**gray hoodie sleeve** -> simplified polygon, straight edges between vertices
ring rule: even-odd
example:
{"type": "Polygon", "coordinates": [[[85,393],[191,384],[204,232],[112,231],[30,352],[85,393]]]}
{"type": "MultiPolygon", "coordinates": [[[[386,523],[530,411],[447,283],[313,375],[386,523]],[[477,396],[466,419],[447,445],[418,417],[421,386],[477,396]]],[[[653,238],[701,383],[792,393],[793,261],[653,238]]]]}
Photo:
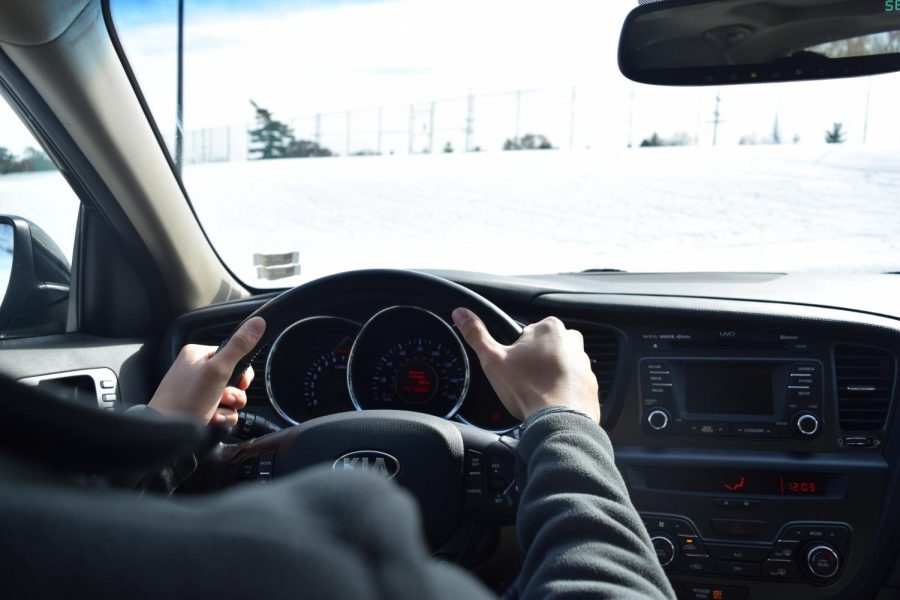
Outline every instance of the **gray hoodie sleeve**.
{"type": "Polygon", "coordinates": [[[519,595],[523,600],[557,598],[628,599],[674,598],[674,592],[658,562],[647,532],[630,500],[624,481],[614,462],[612,446],[605,432],[597,424],[581,415],[572,413],[553,413],[538,419],[525,430],[519,443],[520,477],[525,479],[517,517],[517,534],[525,557],[518,583],[519,595]]]}

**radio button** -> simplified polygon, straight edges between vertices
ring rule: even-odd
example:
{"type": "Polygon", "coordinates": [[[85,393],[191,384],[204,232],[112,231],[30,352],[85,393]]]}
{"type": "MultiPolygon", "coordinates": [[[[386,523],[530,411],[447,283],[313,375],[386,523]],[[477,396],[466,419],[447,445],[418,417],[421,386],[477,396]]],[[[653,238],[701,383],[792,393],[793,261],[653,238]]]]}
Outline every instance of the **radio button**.
{"type": "Polygon", "coordinates": [[[779,437],[778,432],[773,425],[763,424],[740,424],[742,425],[732,424],[731,429],[732,436],[741,437],[768,438],[779,437]]]}
{"type": "Polygon", "coordinates": [[[725,561],[716,561],[716,571],[721,574],[743,576],[756,576],[760,575],[761,569],[760,565],[756,563],[735,562],[725,561]]]}
{"type": "Polygon", "coordinates": [[[718,423],[688,422],[685,427],[685,432],[692,435],[717,436],[726,436],[730,434],[730,430],[728,424],[718,423]]]}
{"type": "Polygon", "coordinates": [[[821,427],[821,423],[819,419],[815,414],[807,412],[802,412],[795,415],[792,419],[792,425],[795,432],[802,437],[807,438],[814,438],[820,433],[821,427]]]}
{"type": "Polygon", "coordinates": [[[725,508],[738,508],[745,509],[758,508],[761,503],[757,500],[752,500],[732,498],[716,498],[712,500],[714,505],[725,508]]]}
{"type": "Polygon", "coordinates": [[[786,397],[793,400],[807,400],[813,397],[813,390],[808,386],[793,386],[788,386],[786,397]]]}
{"type": "Polygon", "coordinates": [[[669,414],[665,409],[657,408],[652,410],[647,414],[646,421],[648,427],[654,432],[661,433],[669,429],[671,422],[669,414]]]}

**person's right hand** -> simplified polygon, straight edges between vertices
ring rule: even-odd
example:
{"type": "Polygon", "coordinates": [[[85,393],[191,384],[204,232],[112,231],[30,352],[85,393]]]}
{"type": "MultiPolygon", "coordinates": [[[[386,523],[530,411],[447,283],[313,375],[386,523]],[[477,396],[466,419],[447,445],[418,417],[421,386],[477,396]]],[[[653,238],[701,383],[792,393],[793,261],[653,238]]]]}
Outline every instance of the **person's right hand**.
{"type": "Polygon", "coordinates": [[[524,421],[536,411],[549,406],[564,406],[583,412],[599,424],[600,416],[597,380],[590,367],[590,361],[584,350],[582,334],[576,330],[567,330],[562,322],[553,316],[524,328],[522,336],[512,345],[505,346],[494,340],[481,320],[472,312],[464,308],[457,308],[452,315],[455,324],[478,357],[485,374],[504,405],[512,415],[524,421]]]}

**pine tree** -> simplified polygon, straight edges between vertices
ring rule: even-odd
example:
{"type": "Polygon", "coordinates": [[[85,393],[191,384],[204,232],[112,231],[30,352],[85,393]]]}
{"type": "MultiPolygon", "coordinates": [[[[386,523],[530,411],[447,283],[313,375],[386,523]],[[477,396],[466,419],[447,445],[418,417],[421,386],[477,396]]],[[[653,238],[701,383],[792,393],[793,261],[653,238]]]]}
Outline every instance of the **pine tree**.
{"type": "Polygon", "coordinates": [[[255,158],[264,159],[282,158],[289,155],[289,149],[295,140],[291,128],[284,123],[273,118],[271,111],[261,107],[252,100],[250,101],[256,112],[255,118],[257,127],[248,131],[251,145],[250,155],[258,154],[255,158]]]}
{"type": "Polygon", "coordinates": [[[846,137],[846,133],[841,122],[835,122],[831,130],[826,131],[825,136],[825,141],[830,144],[840,144],[845,142],[846,137]]]}

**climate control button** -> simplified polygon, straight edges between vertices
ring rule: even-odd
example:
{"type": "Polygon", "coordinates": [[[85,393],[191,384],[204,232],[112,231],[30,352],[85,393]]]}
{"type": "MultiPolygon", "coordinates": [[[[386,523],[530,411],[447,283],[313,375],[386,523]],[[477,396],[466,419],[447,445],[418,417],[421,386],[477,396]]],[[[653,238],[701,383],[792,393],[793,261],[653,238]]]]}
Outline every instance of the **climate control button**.
{"type": "Polygon", "coordinates": [[[654,549],[661,566],[667,567],[673,563],[677,556],[677,552],[675,544],[671,537],[664,534],[657,533],[652,535],[651,540],[654,549]]]}
{"type": "Polygon", "coordinates": [[[823,543],[813,543],[804,548],[805,564],[809,572],[815,577],[822,579],[829,579],[835,576],[839,571],[841,564],[840,558],[836,550],[832,547],[823,543]]]}

